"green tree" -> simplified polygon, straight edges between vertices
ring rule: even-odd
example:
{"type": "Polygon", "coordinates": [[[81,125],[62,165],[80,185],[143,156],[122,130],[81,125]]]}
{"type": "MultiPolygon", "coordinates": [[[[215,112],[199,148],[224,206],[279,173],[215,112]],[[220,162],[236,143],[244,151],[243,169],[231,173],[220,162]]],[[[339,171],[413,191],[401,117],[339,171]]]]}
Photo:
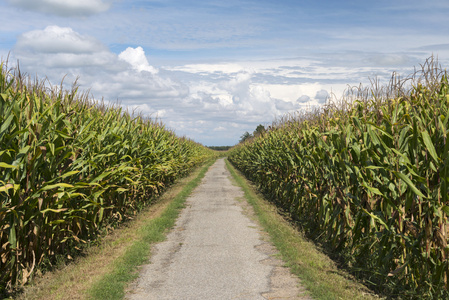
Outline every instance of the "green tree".
{"type": "Polygon", "coordinates": [[[256,129],[253,133],[254,138],[255,137],[260,135],[266,131],[265,127],[263,125],[259,124],[256,129]]]}
{"type": "Polygon", "coordinates": [[[240,143],[242,143],[248,139],[252,138],[252,136],[249,132],[245,132],[240,138],[239,144],[240,143]]]}

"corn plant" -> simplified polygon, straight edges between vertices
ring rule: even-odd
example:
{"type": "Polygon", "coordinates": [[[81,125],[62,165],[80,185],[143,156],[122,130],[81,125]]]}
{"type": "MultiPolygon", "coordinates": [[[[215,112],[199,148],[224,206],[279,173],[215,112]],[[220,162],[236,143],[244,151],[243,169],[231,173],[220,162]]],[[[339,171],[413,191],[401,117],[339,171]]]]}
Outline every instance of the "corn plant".
{"type": "Polygon", "coordinates": [[[17,70],[9,69],[1,62],[0,83],[0,281],[0,286],[10,288],[18,284],[26,284],[35,269],[43,264],[52,264],[57,255],[72,255],[84,244],[95,238],[101,228],[127,219],[149,203],[177,178],[186,174],[193,168],[212,155],[212,151],[190,140],[178,137],[159,123],[139,116],[133,116],[119,107],[105,105],[89,99],[87,94],[79,93],[75,85],[71,91],[46,86],[45,82],[31,81],[17,70]]]}
{"type": "Polygon", "coordinates": [[[407,298],[444,298],[448,296],[448,272],[447,217],[449,213],[448,192],[448,182],[449,146],[446,142],[448,137],[449,103],[449,86],[447,74],[432,60],[428,60],[421,71],[403,80],[393,77],[389,86],[366,89],[359,88],[350,94],[352,100],[340,104],[330,103],[319,112],[294,116],[273,124],[270,131],[231,150],[229,160],[248,177],[312,237],[327,245],[333,253],[339,253],[353,272],[361,276],[374,288],[389,295],[407,298]]]}

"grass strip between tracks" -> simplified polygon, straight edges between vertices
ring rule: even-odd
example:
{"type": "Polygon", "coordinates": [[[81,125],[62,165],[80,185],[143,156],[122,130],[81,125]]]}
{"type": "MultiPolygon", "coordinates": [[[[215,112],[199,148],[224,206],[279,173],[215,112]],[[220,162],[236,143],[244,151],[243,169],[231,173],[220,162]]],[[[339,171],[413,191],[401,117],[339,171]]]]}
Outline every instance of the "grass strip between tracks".
{"type": "Polygon", "coordinates": [[[95,283],[88,293],[90,299],[100,300],[105,299],[109,300],[116,299],[124,299],[126,285],[139,276],[136,270],[137,267],[147,262],[150,255],[150,249],[151,245],[164,240],[169,229],[173,227],[181,209],[182,209],[187,198],[191,193],[199,184],[209,168],[216,160],[212,160],[205,164],[201,169],[196,177],[185,185],[181,192],[177,194],[160,216],[160,217],[150,220],[139,229],[139,239],[135,241],[115,263],[113,270],[95,283]]]}
{"type": "Polygon", "coordinates": [[[244,191],[246,200],[252,205],[257,216],[259,222],[264,229],[270,236],[271,241],[279,251],[282,259],[290,269],[292,273],[299,277],[303,286],[308,290],[312,298],[317,300],[354,299],[380,299],[374,295],[364,286],[353,279],[350,275],[343,271],[338,269],[334,262],[327,256],[321,252],[313,242],[309,241],[279,214],[275,206],[267,201],[263,197],[248,180],[226,160],[226,165],[232,176],[236,182],[244,191]]]}

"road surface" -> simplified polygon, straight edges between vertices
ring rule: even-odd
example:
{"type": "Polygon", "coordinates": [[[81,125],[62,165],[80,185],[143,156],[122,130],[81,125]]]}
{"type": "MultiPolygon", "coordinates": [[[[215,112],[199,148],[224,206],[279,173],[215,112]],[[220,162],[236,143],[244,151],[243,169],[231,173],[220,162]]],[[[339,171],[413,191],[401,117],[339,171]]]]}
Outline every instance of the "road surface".
{"type": "Polygon", "coordinates": [[[170,299],[182,300],[217,299],[311,299],[302,294],[304,290],[299,286],[298,279],[291,275],[273,255],[276,251],[267,241],[267,237],[249,215],[250,207],[243,198],[243,190],[230,182],[230,174],[226,168],[224,159],[219,159],[208,171],[200,184],[186,201],[186,208],[182,210],[175,227],[167,236],[167,240],[153,247],[151,261],[148,265],[142,267],[139,278],[128,288],[126,299],[133,300],[153,299],[157,300],[170,299]]]}

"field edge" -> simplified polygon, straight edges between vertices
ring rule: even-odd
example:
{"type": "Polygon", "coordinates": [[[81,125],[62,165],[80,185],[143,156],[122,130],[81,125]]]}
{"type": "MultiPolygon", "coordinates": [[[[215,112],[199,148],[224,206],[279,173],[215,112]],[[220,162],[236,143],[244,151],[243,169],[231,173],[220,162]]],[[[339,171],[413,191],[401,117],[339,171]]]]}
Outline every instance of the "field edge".
{"type": "Polygon", "coordinates": [[[230,172],[233,179],[243,190],[245,194],[245,198],[253,208],[259,222],[262,227],[268,234],[272,243],[279,251],[280,257],[293,274],[299,277],[301,283],[307,290],[312,298],[319,300],[350,299],[381,299],[371,291],[346,272],[337,268],[336,264],[326,255],[312,242],[306,239],[303,234],[287,221],[278,213],[277,208],[263,197],[257,190],[253,184],[249,181],[226,159],[226,166],[230,172]]]}

